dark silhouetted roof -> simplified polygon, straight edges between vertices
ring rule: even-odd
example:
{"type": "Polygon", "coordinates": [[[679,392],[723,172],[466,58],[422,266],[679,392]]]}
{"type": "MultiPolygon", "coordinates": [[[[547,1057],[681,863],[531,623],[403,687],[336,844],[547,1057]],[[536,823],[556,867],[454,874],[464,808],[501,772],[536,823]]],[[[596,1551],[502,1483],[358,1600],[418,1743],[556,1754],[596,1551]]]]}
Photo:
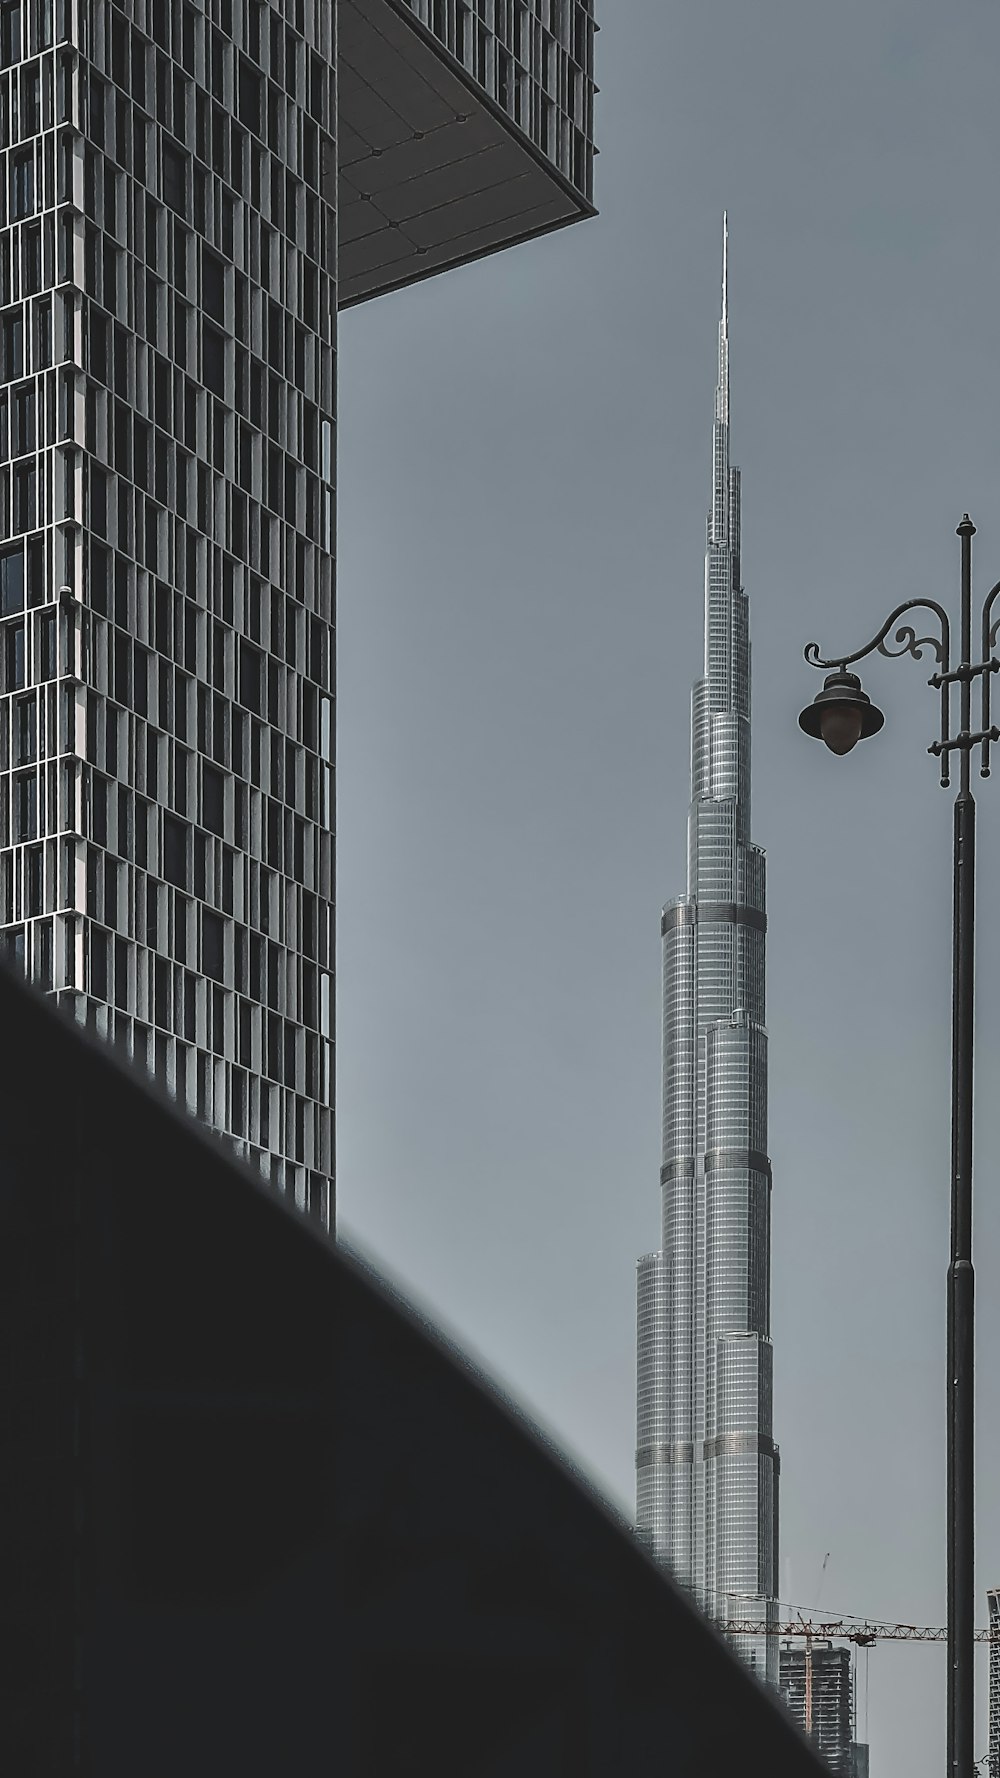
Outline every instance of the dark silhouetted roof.
{"type": "Polygon", "coordinates": [[[427,1773],[439,1778],[717,1778],[734,1771],[803,1778],[822,1770],[785,1717],[655,1569],[599,1501],[473,1370],[367,1273],[31,990],[0,972],[0,1324],[3,1400],[0,1764],[14,1778],[79,1773],[95,1778],[396,1778],[427,1773]]]}

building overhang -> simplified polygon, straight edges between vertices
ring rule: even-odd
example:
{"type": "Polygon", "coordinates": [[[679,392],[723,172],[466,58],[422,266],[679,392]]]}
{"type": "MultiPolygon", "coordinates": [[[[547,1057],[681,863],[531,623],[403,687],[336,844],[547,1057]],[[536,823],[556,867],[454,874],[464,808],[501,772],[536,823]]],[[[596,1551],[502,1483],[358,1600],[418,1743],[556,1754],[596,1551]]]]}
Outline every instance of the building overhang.
{"type": "Polygon", "coordinates": [[[593,214],[594,209],[400,0],[338,0],[338,183],[339,307],[348,307],[593,214]]]}

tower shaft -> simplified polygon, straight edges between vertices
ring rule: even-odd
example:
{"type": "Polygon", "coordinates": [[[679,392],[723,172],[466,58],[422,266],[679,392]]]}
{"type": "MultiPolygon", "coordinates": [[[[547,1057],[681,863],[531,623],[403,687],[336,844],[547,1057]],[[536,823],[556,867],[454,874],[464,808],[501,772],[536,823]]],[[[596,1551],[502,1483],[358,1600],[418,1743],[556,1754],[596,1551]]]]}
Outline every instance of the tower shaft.
{"type": "MultiPolygon", "coordinates": [[[[765,1025],[765,873],[763,852],[750,841],[750,665],[747,600],[740,579],[740,472],[729,463],[728,235],[725,231],[711,494],[706,543],[704,670],[693,689],[687,892],[663,909],[663,1119],[661,1169],[662,1229],[660,1247],[639,1262],[638,1324],[637,1527],[648,1547],[715,1617],[731,1616],[734,1595],[768,1620],[776,1592],[778,1455],[772,1436],[772,1352],[769,1329],[770,1164],[767,1155],[767,1041],[765,1025]]],[[[747,1638],[742,1651],[763,1676],[777,1680],[774,1638],[747,1638]]]]}

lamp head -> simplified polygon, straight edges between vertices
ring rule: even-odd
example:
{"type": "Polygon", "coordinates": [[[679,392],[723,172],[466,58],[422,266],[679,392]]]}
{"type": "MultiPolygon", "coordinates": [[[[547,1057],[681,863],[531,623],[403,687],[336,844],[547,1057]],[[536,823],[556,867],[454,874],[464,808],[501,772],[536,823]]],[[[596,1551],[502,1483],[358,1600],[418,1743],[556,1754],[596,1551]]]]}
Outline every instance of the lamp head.
{"type": "Polygon", "coordinates": [[[799,726],[806,734],[823,741],[832,752],[839,755],[849,753],[859,740],[875,734],[884,726],[884,715],[863,690],[858,676],[844,669],[839,669],[826,676],[823,688],[799,716],[799,726]]]}

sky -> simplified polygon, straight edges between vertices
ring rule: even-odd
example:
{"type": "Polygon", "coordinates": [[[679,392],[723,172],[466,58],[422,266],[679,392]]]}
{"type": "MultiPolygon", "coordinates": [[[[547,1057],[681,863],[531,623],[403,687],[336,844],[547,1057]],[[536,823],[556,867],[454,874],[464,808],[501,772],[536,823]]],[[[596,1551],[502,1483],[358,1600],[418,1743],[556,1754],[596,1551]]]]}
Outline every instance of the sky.
{"type": "MultiPolygon", "coordinates": [[[[349,311],[341,320],[339,473],[338,1190],[340,1229],[469,1350],[625,1514],[633,1499],[635,1260],[659,1241],[660,905],[685,887],[689,692],[699,670],[723,208],[729,209],[733,457],[743,468],[743,578],[750,596],[754,670],[754,838],[768,850],[768,997],[775,1432],[782,1451],[781,1593],[800,1607],[933,1625],[945,1619],[944,1358],[948,1217],[952,808],[925,749],[937,731],[929,662],[875,660],[861,670],[887,721],[883,734],[840,761],[800,735],[795,718],[820,685],[801,657],[807,640],[844,653],[862,645],[901,599],[926,593],[957,608],[958,520],[973,514],[979,594],[1000,576],[1000,359],[997,348],[1000,15],[988,0],[756,0],[598,0],[597,218],[349,311]]],[[[1000,1190],[1000,962],[993,916],[1000,870],[1000,790],[980,781],[975,1252],[978,1289],[978,1616],[1000,1574],[1000,1190]]],[[[936,1776],[944,1760],[944,1647],[883,1644],[859,1659],[860,1729],[872,1742],[872,1775],[936,1776]]],[[[977,1755],[987,1753],[986,1666],[979,1660],[977,1755]]]]}

